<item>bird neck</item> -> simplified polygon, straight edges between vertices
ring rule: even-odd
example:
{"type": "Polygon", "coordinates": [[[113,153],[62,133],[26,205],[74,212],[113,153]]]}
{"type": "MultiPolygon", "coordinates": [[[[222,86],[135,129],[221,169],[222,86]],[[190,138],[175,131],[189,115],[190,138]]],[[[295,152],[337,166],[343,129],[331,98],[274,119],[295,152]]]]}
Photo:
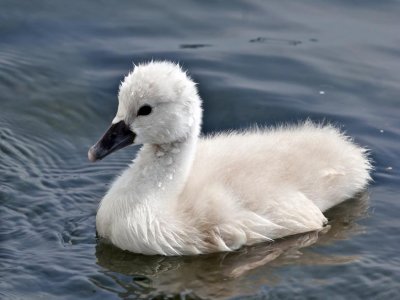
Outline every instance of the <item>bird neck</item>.
{"type": "Polygon", "coordinates": [[[132,185],[140,198],[148,200],[151,199],[161,200],[166,202],[170,199],[177,199],[184,187],[190,172],[195,156],[199,132],[195,128],[190,136],[183,140],[165,144],[145,144],[138,153],[131,170],[134,175],[132,185]]]}

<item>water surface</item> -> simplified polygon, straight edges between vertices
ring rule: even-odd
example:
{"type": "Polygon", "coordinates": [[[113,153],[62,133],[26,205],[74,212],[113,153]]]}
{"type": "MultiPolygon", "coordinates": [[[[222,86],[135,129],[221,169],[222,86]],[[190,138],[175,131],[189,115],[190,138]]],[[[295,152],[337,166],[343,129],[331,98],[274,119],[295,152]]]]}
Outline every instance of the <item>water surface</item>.
{"type": "Polygon", "coordinates": [[[399,215],[400,207],[399,163],[400,145],[400,5],[398,1],[227,1],[19,1],[3,0],[0,4],[0,287],[0,298],[9,299],[130,299],[156,297],[163,298],[277,298],[394,299],[400,297],[399,215]],[[307,119],[331,122],[340,126],[360,144],[369,148],[374,162],[374,181],[366,193],[329,211],[330,229],[324,232],[295,236],[273,244],[246,248],[237,252],[195,257],[149,257],[127,253],[97,241],[95,235],[96,208],[109,183],[133,158],[137,149],[132,147],[119,151],[98,164],[90,164],[85,153],[108,126],[116,110],[118,85],[133,64],[152,59],[166,59],[180,62],[197,82],[204,102],[203,133],[246,127],[255,123],[268,126],[307,119]]]}

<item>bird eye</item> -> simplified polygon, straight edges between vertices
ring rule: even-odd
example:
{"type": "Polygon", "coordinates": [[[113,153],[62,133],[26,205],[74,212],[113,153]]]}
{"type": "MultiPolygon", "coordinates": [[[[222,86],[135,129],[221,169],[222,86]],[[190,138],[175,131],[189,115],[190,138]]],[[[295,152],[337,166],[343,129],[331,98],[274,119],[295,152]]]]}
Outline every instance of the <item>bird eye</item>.
{"type": "Polygon", "coordinates": [[[149,115],[152,111],[152,107],[149,105],[145,105],[141,106],[137,113],[138,117],[140,115],[144,116],[149,115]]]}

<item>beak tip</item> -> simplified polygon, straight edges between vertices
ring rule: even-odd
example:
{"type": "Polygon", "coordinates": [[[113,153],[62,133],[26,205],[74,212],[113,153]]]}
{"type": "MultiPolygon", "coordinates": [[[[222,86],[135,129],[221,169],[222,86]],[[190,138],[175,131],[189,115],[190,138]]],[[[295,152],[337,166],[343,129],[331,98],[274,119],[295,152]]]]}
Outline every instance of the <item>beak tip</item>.
{"type": "Polygon", "coordinates": [[[94,147],[91,147],[88,152],[88,157],[89,161],[94,162],[97,160],[95,148],[94,150],[94,147]]]}

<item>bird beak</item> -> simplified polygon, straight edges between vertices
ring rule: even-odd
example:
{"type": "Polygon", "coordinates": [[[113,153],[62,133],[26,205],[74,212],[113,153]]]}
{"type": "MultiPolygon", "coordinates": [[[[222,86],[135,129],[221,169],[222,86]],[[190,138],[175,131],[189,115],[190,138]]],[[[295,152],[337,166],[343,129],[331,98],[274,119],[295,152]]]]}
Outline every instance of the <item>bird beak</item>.
{"type": "Polygon", "coordinates": [[[119,122],[111,125],[110,127],[99,141],[89,149],[88,154],[88,159],[93,162],[94,162],[103,158],[111,153],[127,146],[133,144],[136,134],[130,130],[129,126],[123,121],[119,122]]]}

